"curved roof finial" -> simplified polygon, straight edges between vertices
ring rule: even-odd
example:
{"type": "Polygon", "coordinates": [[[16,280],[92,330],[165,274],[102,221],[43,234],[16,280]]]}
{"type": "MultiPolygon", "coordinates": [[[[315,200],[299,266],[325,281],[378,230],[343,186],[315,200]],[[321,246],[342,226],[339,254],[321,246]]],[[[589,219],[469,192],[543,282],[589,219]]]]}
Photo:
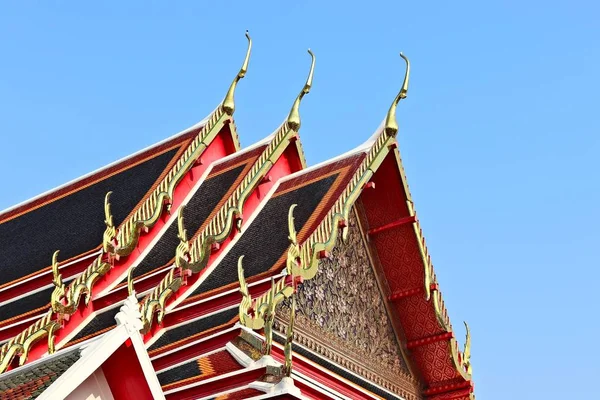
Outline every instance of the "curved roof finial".
{"type": "Polygon", "coordinates": [[[294,102],[291,110],[288,116],[287,121],[289,127],[295,131],[298,131],[300,127],[300,120],[299,109],[300,103],[305,94],[309,93],[312,86],[315,62],[315,57],[312,51],[309,48],[308,51],[312,59],[310,70],[305,84],[302,90],[294,102]]]}
{"type": "Polygon", "coordinates": [[[223,101],[222,105],[223,111],[232,116],[235,110],[234,95],[235,89],[240,79],[244,78],[247,71],[252,46],[252,42],[247,29],[245,35],[248,40],[248,45],[246,54],[244,62],[240,70],[231,85],[223,101]]]}
{"type": "Polygon", "coordinates": [[[401,52],[400,57],[404,59],[406,63],[406,70],[404,80],[402,87],[400,91],[394,100],[387,114],[385,122],[385,131],[388,135],[393,136],[397,134],[399,127],[396,118],[396,109],[399,102],[403,99],[407,97],[408,87],[409,83],[410,69],[410,62],[406,56],[401,52]]]}
{"type": "Polygon", "coordinates": [[[62,277],[59,271],[59,264],[58,260],[59,250],[57,250],[53,253],[52,260],[53,284],[57,287],[62,287],[63,285],[62,277]]]}

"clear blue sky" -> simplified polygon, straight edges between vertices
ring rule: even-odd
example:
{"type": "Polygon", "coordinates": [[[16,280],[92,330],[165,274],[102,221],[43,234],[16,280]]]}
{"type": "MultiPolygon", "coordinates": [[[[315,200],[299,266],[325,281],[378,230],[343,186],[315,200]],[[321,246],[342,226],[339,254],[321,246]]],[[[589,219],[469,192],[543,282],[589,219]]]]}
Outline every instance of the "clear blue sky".
{"type": "Polygon", "coordinates": [[[480,399],[591,399],[600,371],[598,300],[600,224],[598,78],[600,59],[600,9],[596,2],[566,1],[374,2],[170,2],[87,2],[83,6],[61,1],[1,3],[0,8],[0,157],[1,183],[0,210],[15,204],[154,143],[202,119],[219,103],[238,68],[245,50],[244,29],[249,29],[255,42],[249,72],[238,88],[236,120],[244,146],[265,137],[281,123],[305,78],[309,62],[306,48],[311,46],[317,57],[314,87],[302,104],[302,139],[310,165],[349,150],[368,138],[382,119],[401,82],[403,67],[397,52],[403,51],[411,58],[413,71],[409,97],[399,108],[400,145],[411,188],[452,320],[462,342],[462,319],[470,323],[473,336],[472,357],[477,394],[480,399]]]}

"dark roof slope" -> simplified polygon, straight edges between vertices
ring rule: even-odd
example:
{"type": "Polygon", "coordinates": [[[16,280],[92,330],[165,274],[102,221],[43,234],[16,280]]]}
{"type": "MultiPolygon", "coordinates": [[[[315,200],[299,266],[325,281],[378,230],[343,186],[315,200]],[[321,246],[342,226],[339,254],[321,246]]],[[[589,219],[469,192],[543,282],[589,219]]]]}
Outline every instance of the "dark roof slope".
{"type": "Polygon", "coordinates": [[[344,188],[363,155],[357,155],[324,165],[314,170],[309,170],[283,182],[262,209],[238,241],[206,279],[194,291],[186,301],[190,301],[213,290],[238,282],[237,271],[237,261],[240,256],[244,256],[243,262],[246,278],[258,275],[277,267],[289,245],[287,226],[288,212],[292,204],[297,204],[294,213],[295,228],[299,235],[299,240],[303,240],[325,214],[344,188]]]}
{"type": "Polygon", "coordinates": [[[109,190],[115,192],[111,198],[111,207],[116,224],[121,223],[144,197],[174,158],[182,144],[158,154],[154,154],[134,165],[128,165],[103,176],[86,186],[82,187],[21,214],[0,222],[0,246],[2,253],[0,260],[0,286],[25,277],[48,266],[54,251],[61,250],[61,260],[69,259],[96,248],[100,244],[105,227],[104,220],[104,197],[109,190]]]}
{"type": "Polygon", "coordinates": [[[204,332],[208,330],[225,324],[233,320],[238,314],[238,308],[234,307],[217,313],[206,316],[165,331],[153,344],[148,347],[148,351],[153,351],[194,335],[204,332]]]}
{"type": "MultiPolygon", "coordinates": [[[[218,204],[226,197],[226,193],[230,190],[250,161],[246,163],[242,164],[218,174],[209,176],[207,180],[203,183],[188,202],[184,209],[183,214],[188,237],[192,237],[215,210],[218,204]]],[[[176,248],[179,244],[177,220],[173,220],[168,229],[135,269],[133,273],[134,277],[138,277],[164,266],[173,261],[176,248]]]]}
{"type": "Polygon", "coordinates": [[[237,261],[240,256],[244,256],[244,269],[248,277],[267,271],[274,266],[290,245],[287,236],[287,226],[288,210],[292,204],[298,204],[294,214],[295,218],[295,226],[298,231],[302,229],[334,182],[337,175],[331,175],[281,195],[272,197],[267,203],[239,240],[207,278],[191,295],[194,296],[238,281],[237,272],[237,261]]]}

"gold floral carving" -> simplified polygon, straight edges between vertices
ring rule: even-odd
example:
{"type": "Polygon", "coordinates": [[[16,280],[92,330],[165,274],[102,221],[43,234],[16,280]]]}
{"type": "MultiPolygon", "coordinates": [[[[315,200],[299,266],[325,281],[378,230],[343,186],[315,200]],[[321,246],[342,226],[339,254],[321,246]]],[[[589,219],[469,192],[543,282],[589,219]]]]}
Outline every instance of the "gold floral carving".
{"type": "MultiPolygon", "coordinates": [[[[339,345],[334,347],[356,360],[363,360],[378,371],[390,372],[395,376],[408,376],[408,369],[399,348],[381,296],[365,245],[358,229],[354,212],[348,222],[353,231],[348,236],[347,243],[340,243],[333,249],[331,259],[321,260],[319,273],[311,280],[304,282],[297,294],[297,332],[311,332],[319,336],[336,337],[339,345]]],[[[290,308],[287,300],[283,307],[290,308]]]]}
{"type": "MultiPolygon", "coordinates": [[[[408,375],[396,376],[388,370],[382,370],[380,366],[372,366],[368,357],[357,361],[355,356],[349,355],[344,351],[339,349],[347,349],[347,344],[334,334],[324,332],[315,324],[307,318],[297,314],[295,318],[295,329],[293,335],[293,342],[309,350],[370,381],[408,400],[420,400],[420,389],[417,381],[408,375]]],[[[284,336],[288,322],[284,316],[285,307],[282,312],[278,312],[274,328],[284,336]]]]}

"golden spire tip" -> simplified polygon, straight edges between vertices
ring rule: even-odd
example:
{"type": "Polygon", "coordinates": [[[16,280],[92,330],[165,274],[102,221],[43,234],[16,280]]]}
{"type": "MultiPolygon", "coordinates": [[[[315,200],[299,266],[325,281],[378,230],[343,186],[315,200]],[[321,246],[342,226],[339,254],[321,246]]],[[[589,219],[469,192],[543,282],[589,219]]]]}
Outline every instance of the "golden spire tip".
{"type": "Polygon", "coordinates": [[[232,116],[235,110],[234,95],[237,84],[240,79],[244,78],[247,71],[248,66],[251,52],[252,45],[252,41],[248,30],[246,30],[245,35],[248,41],[247,52],[244,61],[240,70],[234,79],[223,101],[222,106],[223,111],[232,116]]]}
{"type": "Polygon", "coordinates": [[[410,62],[408,58],[400,51],[400,57],[405,61],[406,65],[406,70],[404,79],[403,84],[400,91],[394,100],[387,114],[385,124],[385,131],[388,135],[393,136],[397,135],[398,129],[398,124],[396,118],[396,109],[399,102],[407,97],[410,73],[410,62]]]}
{"type": "Polygon", "coordinates": [[[288,126],[295,131],[299,130],[301,122],[300,121],[299,109],[300,103],[302,99],[305,95],[309,93],[312,86],[314,72],[315,62],[315,57],[313,53],[309,47],[308,52],[311,57],[311,65],[307,79],[305,84],[303,88],[300,93],[295,100],[292,107],[287,119],[288,126]]]}

